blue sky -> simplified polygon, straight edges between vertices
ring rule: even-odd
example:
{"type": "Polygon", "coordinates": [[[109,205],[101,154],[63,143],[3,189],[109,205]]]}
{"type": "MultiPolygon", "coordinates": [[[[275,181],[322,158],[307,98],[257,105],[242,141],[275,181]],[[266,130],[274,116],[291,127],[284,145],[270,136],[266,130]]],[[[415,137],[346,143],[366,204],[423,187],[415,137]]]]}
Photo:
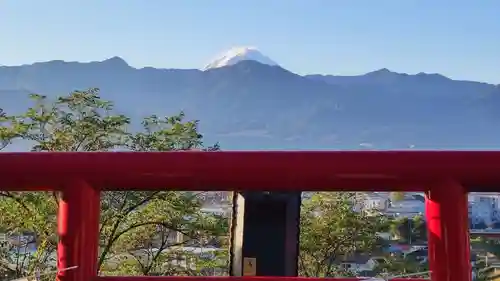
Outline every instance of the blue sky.
{"type": "Polygon", "coordinates": [[[441,73],[453,78],[500,83],[500,0],[467,1],[463,0],[363,0],[247,0],[175,0],[2,0],[0,4],[0,65],[14,65],[56,59],[85,61],[100,60],[117,55],[122,57],[135,67],[151,66],[166,68],[199,68],[220,52],[233,46],[250,45],[254,46],[289,70],[299,73],[359,74],[385,67],[398,72],[416,73],[420,72],[441,73]]]}

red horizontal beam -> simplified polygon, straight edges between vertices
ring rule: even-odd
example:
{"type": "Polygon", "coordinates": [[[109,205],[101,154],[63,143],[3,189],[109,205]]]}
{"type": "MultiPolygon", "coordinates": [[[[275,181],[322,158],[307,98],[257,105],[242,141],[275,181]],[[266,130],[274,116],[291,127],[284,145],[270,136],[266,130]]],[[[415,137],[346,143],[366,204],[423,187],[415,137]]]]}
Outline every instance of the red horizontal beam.
{"type": "MultiPolygon", "coordinates": [[[[212,277],[214,276],[206,277],[196,277],[168,276],[160,277],[156,276],[99,276],[92,281],[323,281],[327,280],[338,281],[356,281],[361,280],[368,281],[371,279],[365,278],[320,278],[298,277],[262,277],[258,276],[252,277],[212,277]]],[[[430,279],[404,278],[396,278],[388,280],[395,281],[419,281],[428,280],[430,279]]]]}
{"type": "Polygon", "coordinates": [[[404,190],[408,189],[419,190],[428,182],[449,178],[453,178],[463,183],[471,191],[500,190],[500,152],[440,151],[361,151],[357,152],[157,152],[127,152],[33,153],[0,153],[0,189],[9,189],[44,190],[57,189],[61,183],[77,179],[84,179],[105,189],[154,189],[159,188],[183,190],[329,190],[404,190]]]}

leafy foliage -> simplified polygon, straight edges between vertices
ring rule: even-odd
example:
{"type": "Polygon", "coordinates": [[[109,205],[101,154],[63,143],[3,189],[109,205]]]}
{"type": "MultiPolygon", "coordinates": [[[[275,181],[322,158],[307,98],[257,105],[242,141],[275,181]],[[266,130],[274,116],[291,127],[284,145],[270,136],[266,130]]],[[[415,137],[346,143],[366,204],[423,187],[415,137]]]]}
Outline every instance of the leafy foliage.
{"type": "MultiPolygon", "coordinates": [[[[202,206],[197,196],[188,193],[165,191],[127,191],[123,192],[103,192],[101,202],[100,250],[99,265],[104,274],[155,275],[183,273],[189,275],[198,274],[200,266],[208,266],[215,261],[223,261],[224,251],[217,252],[217,259],[203,259],[201,254],[184,250],[183,246],[209,246],[216,241],[225,241],[228,227],[228,218],[200,212],[202,206]],[[191,261],[189,266],[178,263],[180,258],[191,261]]],[[[98,88],[84,91],[77,91],[53,101],[42,95],[31,95],[34,105],[24,113],[16,116],[7,116],[2,110],[0,133],[1,148],[17,139],[30,141],[33,151],[106,151],[118,149],[137,151],[160,151],[202,149],[217,150],[218,145],[204,149],[197,121],[185,121],[185,113],[163,118],[152,116],[144,119],[142,132],[129,132],[130,117],[113,112],[113,103],[100,98],[98,88]]],[[[31,274],[36,269],[44,271],[53,268],[57,239],[55,235],[58,195],[50,192],[3,192],[0,199],[1,225],[8,236],[19,236],[24,233],[33,234],[33,240],[27,242],[24,248],[17,246],[2,251],[2,267],[15,278],[31,274]],[[34,243],[36,249],[33,254],[27,253],[25,247],[34,243]]],[[[224,268],[226,263],[217,265],[224,268]]]]}
{"type": "Polygon", "coordinates": [[[55,267],[55,250],[57,246],[56,221],[57,200],[52,193],[44,192],[37,193],[31,192],[21,193],[7,192],[1,192],[0,195],[0,225],[3,227],[2,232],[11,239],[10,243],[5,243],[2,251],[1,262],[2,273],[11,276],[16,277],[33,274],[35,268],[42,270],[53,270],[55,267]],[[30,248],[35,248],[38,250],[32,255],[27,254],[30,248]]]}
{"type": "Polygon", "coordinates": [[[129,118],[123,115],[112,114],[113,104],[100,98],[98,89],[90,89],[83,92],[77,91],[66,97],[61,97],[55,102],[49,102],[45,96],[37,95],[30,95],[34,102],[34,106],[28,109],[26,113],[18,117],[19,122],[28,128],[20,135],[24,139],[34,142],[33,151],[105,151],[125,145],[128,135],[126,131],[127,126],[130,122],[129,118]]]}
{"type": "Polygon", "coordinates": [[[414,218],[411,224],[404,220],[390,221],[385,217],[364,212],[356,212],[354,207],[359,205],[357,201],[357,194],[348,192],[315,193],[310,200],[304,201],[301,214],[301,223],[299,265],[299,275],[309,277],[339,277],[370,276],[393,276],[427,271],[427,262],[418,260],[412,256],[391,256],[384,250],[389,246],[387,241],[378,236],[378,232],[385,232],[398,227],[405,228],[414,239],[425,239],[426,231],[424,219],[420,217],[414,218]],[[353,259],[360,258],[364,261],[371,257],[372,261],[366,262],[367,266],[363,269],[354,270],[343,267],[343,263],[350,264],[353,259]]]}
{"type": "MultiPolygon", "coordinates": [[[[130,269],[134,268],[135,274],[148,275],[156,275],[168,273],[184,273],[187,269],[174,263],[173,257],[179,257],[190,254],[179,251],[180,246],[205,247],[209,246],[211,242],[227,234],[228,218],[205,214],[199,211],[201,206],[195,197],[177,192],[151,192],[140,194],[110,192],[105,194],[111,198],[102,202],[115,202],[118,197],[122,197],[121,203],[116,206],[103,205],[103,210],[101,232],[101,240],[103,247],[99,262],[101,266],[108,264],[115,264],[117,268],[122,268],[122,263],[129,266],[127,274],[131,274],[130,269]],[[169,267],[165,269],[165,264],[171,262],[169,267]]],[[[196,256],[190,255],[192,261],[196,256]]]]}
{"type": "MultiPolygon", "coordinates": [[[[476,276],[475,280],[480,281],[485,281],[496,280],[500,278],[500,274],[489,264],[488,265],[487,259],[483,259],[477,261],[473,269],[476,276]]],[[[473,247],[481,249],[485,253],[492,256],[496,259],[500,259],[500,242],[496,239],[492,239],[484,237],[481,237],[473,241],[472,240],[473,247]]]]}
{"type": "MultiPolygon", "coordinates": [[[[411,257],[388,257],[382,262],[377,265],[374,271],[378,276],[400,276],[408,274],[411,274],[428,271],[428,265],[411,257]]],[[[428,273],[420,275],[413,275],[412,278],[428,278],[428,273]]]]}
{"type": "Polygon", "coordinates": [[[345,276],[347,272],[338,267],[339,261],[350,256],[359,253],[363,253],[368,254],[376,250],[378,246],[377,241],[379,240],[376,233],[380,218],[376,216],[368,216],[361,212],[356,212],[353,208],[356,195],[353,193],[335,193],[318,193],[313,195],[311,199],[303,203],[303,208],[301,214],[300,252],[299,257],[299,270],[301,275],[309,277],[324,277],[335,276],[341,274],[345,276]]]}
{"type": "Polygon", "coordinates": [[[399,238],[400,242],[412,243],[417,242],[427,241],[427,229],[426,224],[424,218],[420,216],[417,216],[411,219],[407,218],[402,218],[391,221],[391,225],[390,230],[393,235],[399,238]]]}
{"type": "Polygon", "coordinates": [[[4,149],[8,145],[10,144],[12,140],[20,136],[24,131],[25,133],[26,128],[23,124],[18,122],[13,116],[10,116],[0,108],[0,150],[4,149]]]}

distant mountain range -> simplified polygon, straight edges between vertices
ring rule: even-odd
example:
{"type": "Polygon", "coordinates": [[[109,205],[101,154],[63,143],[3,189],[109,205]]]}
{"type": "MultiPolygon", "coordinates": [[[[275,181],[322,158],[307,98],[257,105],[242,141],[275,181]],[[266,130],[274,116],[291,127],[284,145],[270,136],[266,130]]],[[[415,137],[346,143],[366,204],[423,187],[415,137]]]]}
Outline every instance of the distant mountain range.
{"type": "Polygon", "coordinates": [[[140,69],[132,68],[121,58],[115,57],[104,61],[87,63],[54,61],[18,66],[0,66],[0,108],[14,113],[27,108],[27,94],[32,92],[53,96],[65,95],[73,90],[97,87],[101,89],[103,98],[115,101],[117,110],[137,119],[150,114],[169,115],[184,109],[188,117],[200,120],[201,128],[209,144],[218,141],[224,149],[458,149],[464,148],[491,149],[500,148],[500,86],[477,82],[452,80],[441,75],[421,73],[414,75],[401,74],[384,69],[357,76],[308,75],[300,76],[278,66],[245,59],[226,59],[232,63],[222,66],[219,62],[205,71],[193,69],[157,69],[148,67],[140,69]]]}

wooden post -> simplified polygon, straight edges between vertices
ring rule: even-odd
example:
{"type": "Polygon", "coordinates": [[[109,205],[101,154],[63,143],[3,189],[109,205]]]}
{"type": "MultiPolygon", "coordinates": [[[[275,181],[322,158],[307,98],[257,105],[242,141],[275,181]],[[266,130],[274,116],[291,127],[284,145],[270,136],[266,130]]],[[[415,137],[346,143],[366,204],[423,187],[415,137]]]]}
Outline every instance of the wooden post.
{"type": "Polygon", "coordinates": [[[88,281],[97,275],[97,260],[99,241],[100,194],[99,190],[93,188],[83,181],[77,181],[65,186],[61,193],[61,198],[59,203],[58,222],[58,228],[59,240],[57,252],[58,256],[57,262],[57,266],[59,270],[70,267],[77,266],[76,269],[66,271],[58,272],[56,279],[58,281],[88,281]]]}
{"type": "Polygon", "coordinates": [[[426,212],[428,231],[429,259],[430,270],[432,271],[431,277],[433,281],[471,281],[470,249],[469,242],[468,217],[467,192],[460,184],[453,181],[445,181],[440,183],[433,185],[426,194],[426,212]]]}

